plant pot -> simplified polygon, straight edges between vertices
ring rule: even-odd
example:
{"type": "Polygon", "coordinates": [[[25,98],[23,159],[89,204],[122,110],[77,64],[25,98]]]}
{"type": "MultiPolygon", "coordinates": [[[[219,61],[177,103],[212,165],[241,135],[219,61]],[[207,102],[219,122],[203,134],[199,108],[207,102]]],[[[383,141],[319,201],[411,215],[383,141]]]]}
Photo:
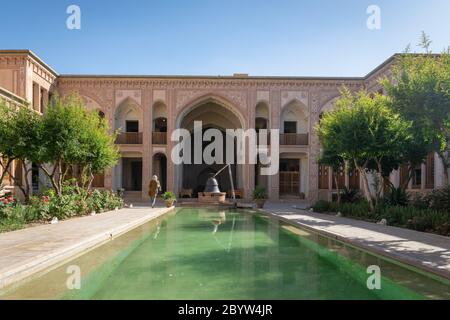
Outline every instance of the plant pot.
{"type": "Polygon", "coordinates": [[[266,201],[266,199],[255,199],[256,207],[259,208],[263,208],[266,201]]]}
{"type": "Polygon", "coordinates": [[[172,207],[175,201],[176,200],[171,199],[173,200],[165,200],[166,207],[168,208],[172,207]]]}

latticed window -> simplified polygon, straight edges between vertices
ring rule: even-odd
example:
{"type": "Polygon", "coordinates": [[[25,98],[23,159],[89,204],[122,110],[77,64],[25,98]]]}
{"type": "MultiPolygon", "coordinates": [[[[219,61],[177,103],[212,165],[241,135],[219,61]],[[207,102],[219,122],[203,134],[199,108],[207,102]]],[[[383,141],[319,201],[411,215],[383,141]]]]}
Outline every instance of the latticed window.
{"type": "Polygon", "coordinates": [[[333,189],[337,189],[336,182],[336,178],[335,176],[337,175],[338,184],[340,189],[345,187],[345,170],[344,166],[340,166],[338,170],[336,171],[335,169],[333,172],[333,180],[332,185],[333,189]]]}
{"type": "Polygon", "coordinates": [[[360,187],[360,179],[358,170],[355,168],[351,170],[350,169],[348,174],[349,176],[349,188],[352,189],[359,189],[360,187]]]}
{"type": "Polygon", "coordinates": [[[329,189],[329,168],[323,165],[319,165],[318,167],[319,185],[319,189],[329,189]]]}

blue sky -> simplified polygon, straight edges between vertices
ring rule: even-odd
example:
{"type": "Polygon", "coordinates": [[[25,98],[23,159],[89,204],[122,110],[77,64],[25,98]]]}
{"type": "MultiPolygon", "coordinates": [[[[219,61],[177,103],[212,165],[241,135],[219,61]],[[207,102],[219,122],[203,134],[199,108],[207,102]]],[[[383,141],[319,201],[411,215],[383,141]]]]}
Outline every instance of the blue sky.
{"type": "Polygon", "coordinates": [[[450,0],[312,0],[308,1],[294,0],[134,0],[123,1],[77,0],[1,1],[0,38],[0,49],[31,49],[59,73],[118,74],[144,74],[229,75],[236,72],[254,75],[319,76],[362,76],[396,52],[402,52],[409,42],[414,50],[423,29],[433,38],[433,51],[440,51],[450,44],[450,0]],[[66,9],[71,3],[81,7],[81,30],[67,30],[66,25],[66,9]],[[367,15],[366,10],[373,3],[381,8],[381,30],[369,30],[366,26],[367,15]]]}

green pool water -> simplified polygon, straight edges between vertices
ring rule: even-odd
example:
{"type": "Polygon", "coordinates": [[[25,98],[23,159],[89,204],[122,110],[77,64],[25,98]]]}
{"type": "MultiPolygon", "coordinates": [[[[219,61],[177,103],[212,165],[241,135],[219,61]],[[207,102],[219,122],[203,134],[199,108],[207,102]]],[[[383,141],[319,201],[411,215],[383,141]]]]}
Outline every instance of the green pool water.
{"type": "Polygon", "coordinates": [[[2,299],[237,299],[407,299],[450,298],[448,282],[309,231],[294,227],[278,220],[247,211],[220,211],[216,209],[197,209],[183,208],[171,212],[160,218],[135,229],[72,260],[56,267],[4,293],[2,299]],[[381,271],[381,289],[369,290],[366,283],[368,278],[367,266],[378,265],[381,271]],[[81,272],[81,288],[68,290],[69,266],[77,266],[81,272]]]}

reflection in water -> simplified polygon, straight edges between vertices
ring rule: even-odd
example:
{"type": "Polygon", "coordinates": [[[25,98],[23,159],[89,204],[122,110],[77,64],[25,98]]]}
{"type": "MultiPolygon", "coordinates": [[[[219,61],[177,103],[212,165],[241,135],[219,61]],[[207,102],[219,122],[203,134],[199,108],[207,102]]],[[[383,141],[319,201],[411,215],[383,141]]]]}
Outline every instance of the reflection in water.
{"type": "Polygon", "coordinates": [[[236,220],[236,216],[233,216],[232,222],[231,229],[229,233],[229,239],[225,245],[220,239],[218,239],[216,235],[219,229],[219,226],[226,222],[226,210],[216,211],[201,211],[199,214],[200,220],[209,221],[213,225],[213,229],[212,234],[217,244],[221,247],[228,253],[230,252],[232,243],[233,235],[235,227],[236,220]]]}
{"type": "Polygon", "coordinates": [[[248,211],[242,212],[201,209],[181,209],[174,214],[169,214],[125,234],[10,292],[2,298],[105,299],[381,299],[419,298],[428,297],[448,297],[449,287],[413,271],[400,267],[380,258],[333,240],[248,211]],[[69,291],[65,286],[67,276],[65,272],[68,265],[79,265],[83,276],[81,290],[69,291]],[[366,267],[373,264],[380,265],[383,275],[382,290],[368,290],[366,286],[367,275],[366,267]]]}
{"type": "Polygon", "coordinates": [[[156,230],[154,234],[153,238],[155,241],[158,237],[161,230],[161,225],[158,221],[156,228],[156,230]]]}

